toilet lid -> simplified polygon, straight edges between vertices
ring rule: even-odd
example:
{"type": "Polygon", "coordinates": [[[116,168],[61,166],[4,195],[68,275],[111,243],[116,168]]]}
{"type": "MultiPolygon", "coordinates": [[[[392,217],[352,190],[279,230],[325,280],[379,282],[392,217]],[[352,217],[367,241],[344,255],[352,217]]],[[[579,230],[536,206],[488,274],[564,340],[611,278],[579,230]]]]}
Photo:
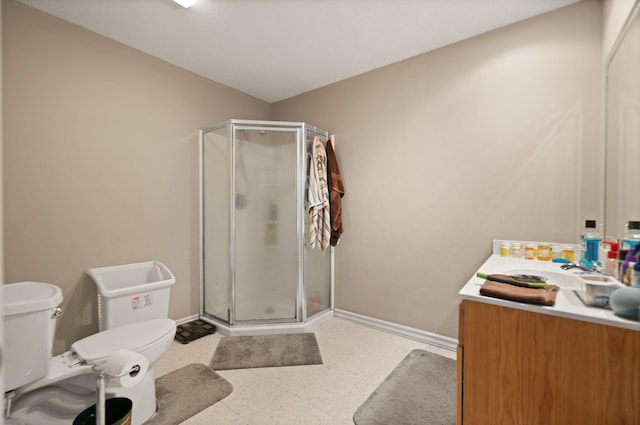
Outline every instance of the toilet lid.
{"type": "Polygon", "coordinates": [[[170,319],[154,319],[117,327],[100,332],[77,341],[71,345],[71,351],[75,352],[82,360],[89,364],[94,364],[106,359],[117,350],[128,350],[138,352],[159,340],[168,336],[168,334],[175,333],[176,326],[174,321],[170,319]]]}

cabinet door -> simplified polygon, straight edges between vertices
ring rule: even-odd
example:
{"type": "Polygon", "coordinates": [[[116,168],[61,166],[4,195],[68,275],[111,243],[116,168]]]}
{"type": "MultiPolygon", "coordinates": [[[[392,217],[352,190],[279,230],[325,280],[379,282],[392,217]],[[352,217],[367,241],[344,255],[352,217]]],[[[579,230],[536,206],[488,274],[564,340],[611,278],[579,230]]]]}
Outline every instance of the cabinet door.
{"type": "Polygon", "coordinates": [[[461,418],[464,425],[566,425],[570,424],[593,425],[640,425],[640,332],[470,301],[462,301],[460,319],[462,356],[461,418]]]}

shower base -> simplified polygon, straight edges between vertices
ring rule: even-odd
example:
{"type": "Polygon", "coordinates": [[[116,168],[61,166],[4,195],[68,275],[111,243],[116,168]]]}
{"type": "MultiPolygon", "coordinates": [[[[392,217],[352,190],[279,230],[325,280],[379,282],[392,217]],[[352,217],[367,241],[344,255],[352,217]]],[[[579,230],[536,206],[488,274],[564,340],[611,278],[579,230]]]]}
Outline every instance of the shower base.
{"type": "Polygon", "coordinates": [[[313,332],[323,323],[334,317],[334,313],[332,309],[327,309],[312,316],[304,322],[280,323],[240,324],[231,325],[206,316],[201,316],[199,319],[215,325],[217,332],[225,336],[244,336],[263,335],[280,334],[303,333],[313,332]]]}

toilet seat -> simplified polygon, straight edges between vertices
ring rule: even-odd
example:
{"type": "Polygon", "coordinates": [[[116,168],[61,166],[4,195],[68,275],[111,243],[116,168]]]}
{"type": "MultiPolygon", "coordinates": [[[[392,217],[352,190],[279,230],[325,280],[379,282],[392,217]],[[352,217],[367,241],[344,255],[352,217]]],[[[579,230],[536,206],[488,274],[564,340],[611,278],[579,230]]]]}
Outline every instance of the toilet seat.
{"type": "Polygon", "coordinates": [[[71,351],[75,353],[78,357],[86,363],[92,365],[104,361],[117,350],[128,350],[136,352],[141,352],[146,347],[154,344],[159,340],[166,338],[172,333],[175,333],[176,326],[174,321],[170,319],[154,319],[117,327],[100,332],[84,338],[75,342],[71,346],[71,351]]]}

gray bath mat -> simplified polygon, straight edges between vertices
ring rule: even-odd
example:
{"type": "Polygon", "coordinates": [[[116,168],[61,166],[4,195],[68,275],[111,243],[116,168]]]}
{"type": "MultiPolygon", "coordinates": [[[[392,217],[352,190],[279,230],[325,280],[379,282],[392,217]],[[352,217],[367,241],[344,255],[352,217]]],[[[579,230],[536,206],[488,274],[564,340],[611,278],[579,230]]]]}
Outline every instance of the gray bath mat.
{"type": "Polygon", "coordinates": [[[225,337],[220,340],[210,364],[211,368],[218,370],[288,366],[322,364],[322,359],[315,335],[311,333],[302,333],[300,334],[270,335],[250,336],[237,336],[225,337]]]}
{"type": "Polygon", "coordinates": [[[384,381],[380,384],[363,404],[358,408],[353,417],[354,423],[358,425],[456,425],[456,388],[455,384],[456,370],[456,361],[423,350],[415,349],[408,354],[384,381]]]}
{"type": "Polygon", "coordinates": [[[175,425],[182,422],[229,395],[233,389],[231,384],[204,364],[191,364],[160,377],[156,381],[157,412],[144,425],[175,425]]]}

